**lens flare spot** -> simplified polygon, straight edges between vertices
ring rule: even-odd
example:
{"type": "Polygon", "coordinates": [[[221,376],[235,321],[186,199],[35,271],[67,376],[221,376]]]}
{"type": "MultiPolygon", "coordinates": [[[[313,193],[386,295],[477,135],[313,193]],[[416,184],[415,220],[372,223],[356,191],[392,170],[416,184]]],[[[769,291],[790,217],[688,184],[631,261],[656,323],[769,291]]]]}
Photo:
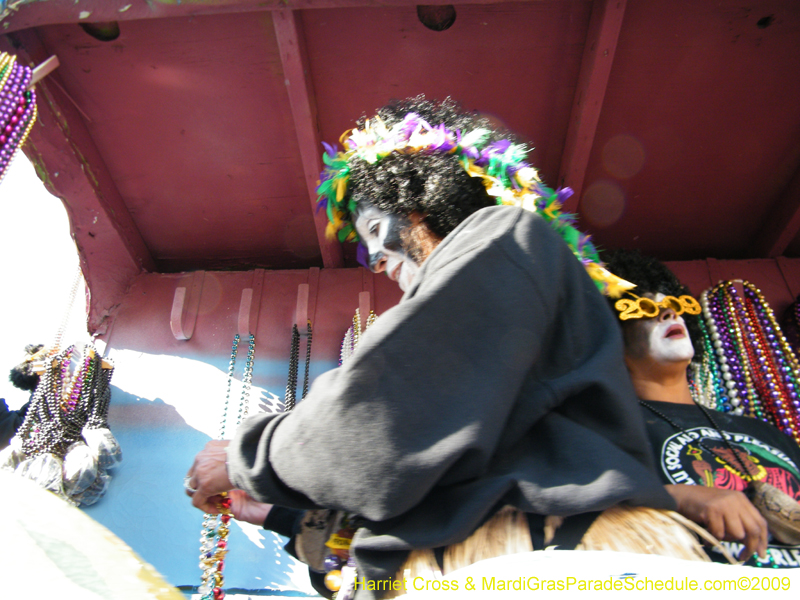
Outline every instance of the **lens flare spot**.
{"type": "Polygon", "coordinates": [[[585,190],[581,202],[581,218],[597,227],[607,227],[613,224],[622,216],[625,206],[625,194],[618,185],[609,181],[601,180],[593,183],[585,190]]]}
{"type": "Polygon", "coordinates": [[[629,135],[621,134],[610,139],[602,149],[602,159],[605,170],[611,175],[621,179],[629,179],[638,173],[645,164],[645,152],[641,143],[635,138],[629,135]]]}

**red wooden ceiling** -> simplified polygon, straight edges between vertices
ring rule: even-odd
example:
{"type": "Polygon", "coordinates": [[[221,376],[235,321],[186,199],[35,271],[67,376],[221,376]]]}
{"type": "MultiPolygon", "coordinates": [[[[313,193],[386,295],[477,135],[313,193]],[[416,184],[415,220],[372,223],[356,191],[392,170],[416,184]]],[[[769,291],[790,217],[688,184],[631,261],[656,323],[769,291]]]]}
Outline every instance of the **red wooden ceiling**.
{"type": "Polygon", "coordinates": [[[800,4],[795,0],[563,0],[456,2],[456,21],[447,31],[431,31],[420,22],[415,5],[407,0],[212,0],[175,2],[164,0],[43,0],[21,4],[3,14],[0,44],[34,64],[55,53],[62,64],[39,88],[41,118],[26,149],[48,185],[67,205],[85,269],[99,280],[122,279],[137,271],[264,267],[274,269],[354,265],[353,250],[323,240],[324,217],[314,214],[313,187],[320,168],[320,140],[333,141],[358,117],[394,98],[423,93],[434,99],[449,96],[515,130],[533,145],[532,159],[550,185],[570,185],[579,192],[568,207],[579,212],[582,226],[603,246],[634,246],[667,260],[800,256],[800,4]],[[98,41],[79,24],[116,21],[120,35],[111,41],[98,41]]]}

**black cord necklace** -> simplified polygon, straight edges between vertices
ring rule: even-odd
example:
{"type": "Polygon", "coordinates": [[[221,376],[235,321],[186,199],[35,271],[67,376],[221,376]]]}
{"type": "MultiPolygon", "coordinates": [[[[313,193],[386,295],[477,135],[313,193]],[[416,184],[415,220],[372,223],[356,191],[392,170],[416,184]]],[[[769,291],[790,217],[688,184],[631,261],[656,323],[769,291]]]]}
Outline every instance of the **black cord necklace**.
{"type": "MultiPolygon", "coordinates": [[[[298,328],[295,323],[293,326],[290,356],[289,371],[284,405],[287,412],[293,409],[296,403],[296,393],[299,365],[299,342],[300,336],[298,328]]],[[[307,324],[307,338],[306,353],[303,388],[301,399],[305,398],[308,392],[309,382],[309,370],[311,354],[312,340],[312,327],[310,321],[307,324]]]]}

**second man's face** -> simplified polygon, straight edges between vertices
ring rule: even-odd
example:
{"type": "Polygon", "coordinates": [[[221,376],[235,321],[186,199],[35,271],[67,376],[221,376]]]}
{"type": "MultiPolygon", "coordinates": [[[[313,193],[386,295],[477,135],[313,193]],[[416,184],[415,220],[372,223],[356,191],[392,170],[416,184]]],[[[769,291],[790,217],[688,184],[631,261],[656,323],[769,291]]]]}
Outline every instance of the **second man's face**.
{"type": "MultiPolygon", "coordinates": [[[[684,320],[671,309],[662,309],[657,317],[632,320],[628,323],[625,337],[626,345],[626,353],[633,358],[641,358],[648,357],[658,363],[690,361],[694,355],[694,350],[684,320]]],[[[664,294],[644,294],[644,296],[659,302],[665,298],[664,294]]]]}

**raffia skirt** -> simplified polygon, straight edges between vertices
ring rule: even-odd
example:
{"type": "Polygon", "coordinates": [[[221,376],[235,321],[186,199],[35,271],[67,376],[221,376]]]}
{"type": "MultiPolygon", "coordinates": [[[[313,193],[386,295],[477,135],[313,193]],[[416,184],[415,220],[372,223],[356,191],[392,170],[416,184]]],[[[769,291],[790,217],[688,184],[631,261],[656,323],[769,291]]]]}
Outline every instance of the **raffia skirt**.
{"type": "MultiPolygon", "coordinates": [[[[736,562],[706,530],[675,512],[642,507],[615,506],[599,514],[574,550],[589,551],[600,550],[660,555],[694,561],[710,562],[699,540],[703,540],[718,548],[731,563],[736,562]]],[[[396,575],[397,579],[411,579],[418,576],[433,578],[440,577],[484,559],[513,554],[533,551],[528,521],[525,514],[511,507],[505,507],[464,541],[447,547],[444,553],[443,568],[439,567],[433,551],[428,549],[412,551],[396,575]]],[[[552,540],[561,520],[556,517],[548,517],[545,522],[545,546],[552,540]]],[[[400,593],[391,591],[385,598],[398,597],[400,593]]]]}

